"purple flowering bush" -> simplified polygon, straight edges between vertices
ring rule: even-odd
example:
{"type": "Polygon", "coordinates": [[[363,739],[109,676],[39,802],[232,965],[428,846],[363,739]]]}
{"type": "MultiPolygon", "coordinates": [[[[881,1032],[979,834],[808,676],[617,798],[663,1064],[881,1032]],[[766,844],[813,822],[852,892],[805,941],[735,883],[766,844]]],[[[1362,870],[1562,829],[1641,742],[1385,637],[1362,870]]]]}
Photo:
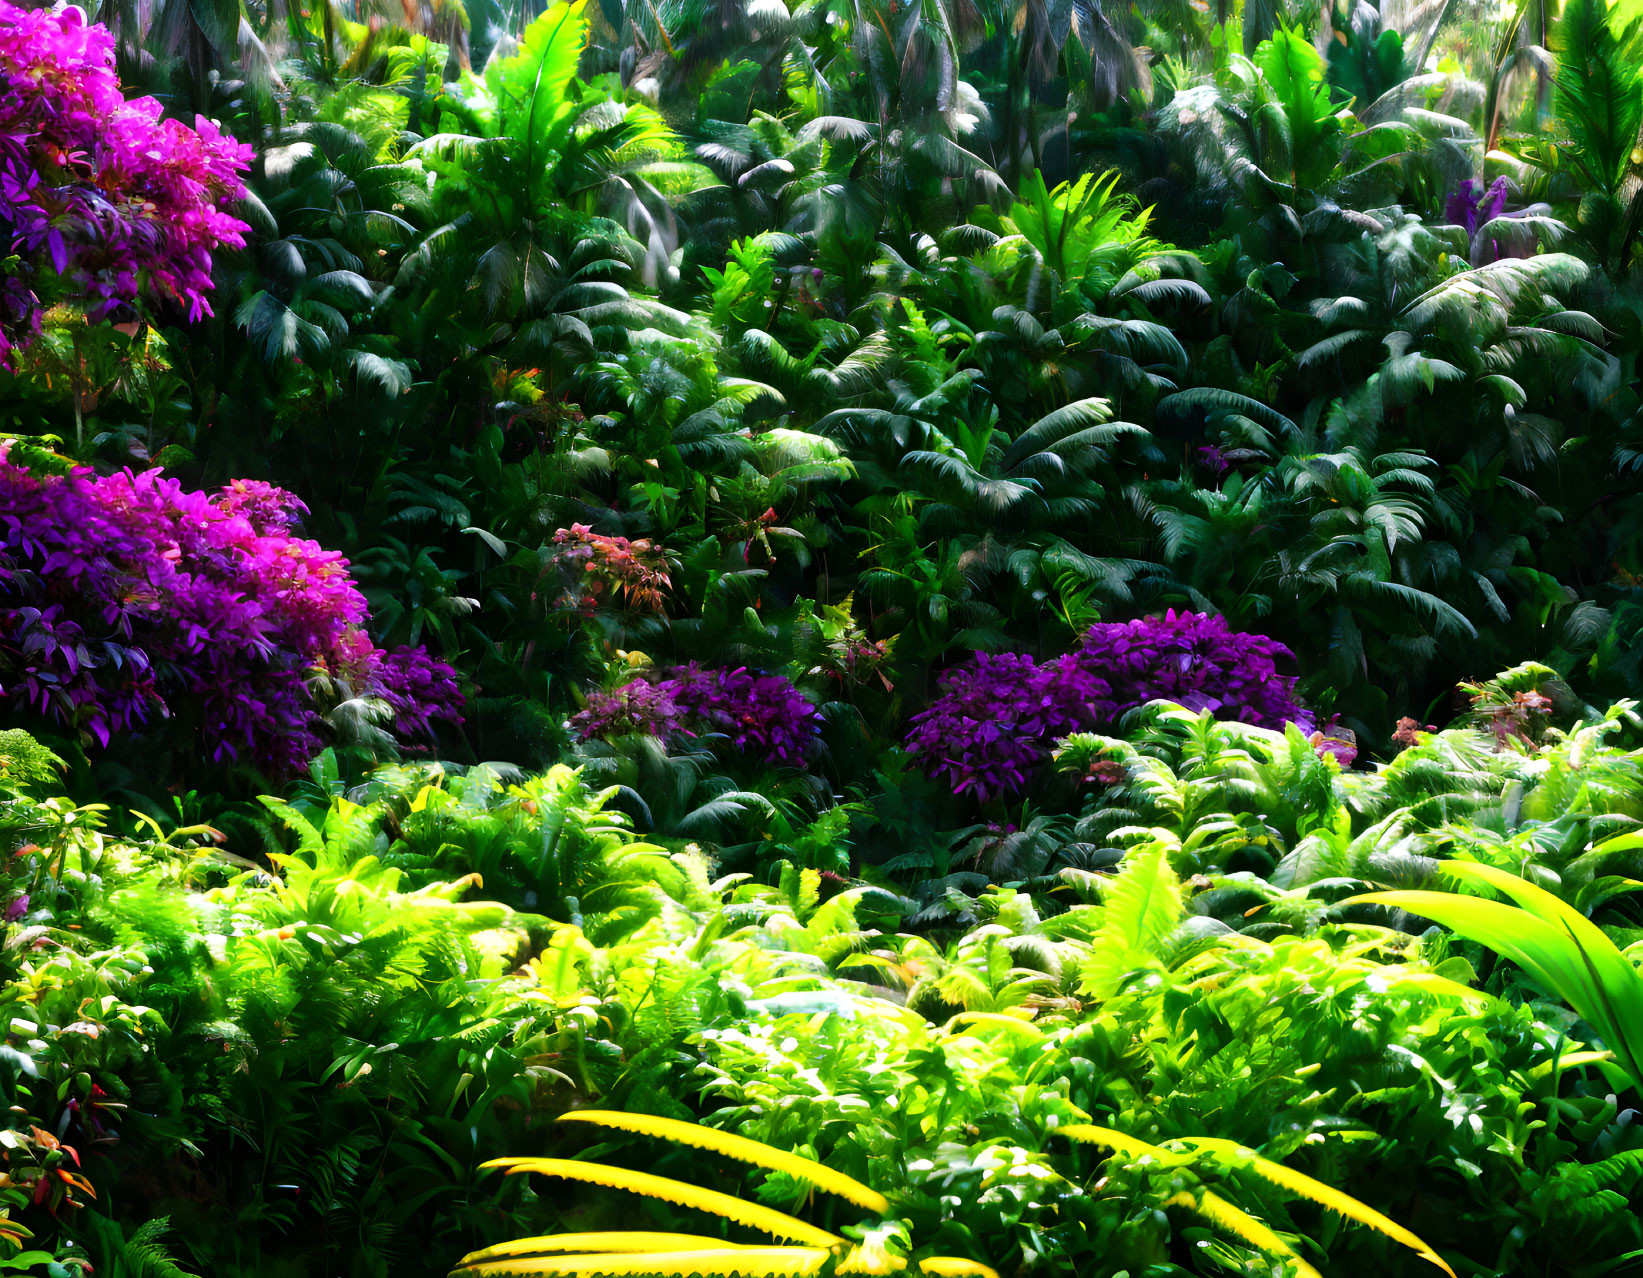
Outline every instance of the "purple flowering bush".
{"type": "Polygon", "coordinates": [[[925,711],[914,717],[907,744],[932,774],[948,778],[957,794],[970,793],[982,800],[1021,790],[1046,755],[1048,743],[1111,717],[1114,711],[1110,687],[1081,667],[1071,654],[1041,666],[1026,654],[977,654],[972,662],[947,674],[941,696],[925,711]]]}
{"type": "Polygon", "coordinates": [[[366,606],[342,556],[292,534],[304,506],[290,494],[259,481],[237,481],[214,494],[188,491],[155,471],[99,476],[83,467],[62,475],[36,473],[12,462],[0,444],[0,705],[27,708],[106,747],[116,734],[184,733],[184,744],[216,761],[244,760],[277,777],[297,770],[322,747],[324,724],[314,689],[323,686],[387,702],[402,737],[426,737],[435,718],[458,719],[461,700],[452,668],[419,650],[381,651],[363,631],[366,606]]]}
{"type": "Polygon", "coordinates": [[[1445,218],[1449,225],[1463,227],[1472,242],[1469,258],[1474,266],[1508,257],[1528,258],[1538,250],[1538,239],[1531,219],[1536,215],[1550,213],[1550,206],[1542,203],[1511,210],[1506,207],[1513,188],[1506,177],[1498,177],[1486,187],[1481,179],[1467,178],[1460,181],[1445,201],[1445,218]],[[1493,222],[1494,228],[1486,240],[1478,236],[1479,230],[1493,222]]]}
{"type": "Polygon", "coordinates": [[[1231,631],[1223,617],[1171,610],[1162,618],[1146,618],[1125,623],[1100,623],[1091,627],[1073,658],[1083,667],[1105,680],[1112,690],[1115,716],[1151,700],[1168,699],[1195,711],[1211,710],[1216,717],[1276,728],[1293,720],[1312,730],[1312,717],[1294,698],[1295,678],[1278,673],[1278,660],[1294,661],[1293,653],[1282,644],[1258,634],[1231,631]]]}
{"type": "Polygon", "coordinates": [[[779,675],[759,675],[742,668],[704,667],[692,662],[657,680],[637,679],[611,691],[590,694],[586,708],[570,721],[582,739],[642,733],[658,737],[720,735],[736,750],[760,760],[796,766],[804,764],[819,729],[817,710],[789,680],[779,675]]]}
{"type": "Polygon", "coordinates": [[[1509,185],[1506,178],[1498,177],[1486,187],[1478,178],[1467,178],[1460,181],[1445,201],[1445,214],[1448,224],[1462,226],[1470,236],[1482,225],[1501,216],[1504,212],[1509,192],[1509,185]]]}
{"type": "Polygon", "coordinates": [[[913,718],[906,744],[930,774],[950,781],[956,793],[971,793],[981,801],[1021,791],[1058,738],[1110,724],[1127,711],[1153,700],[1167,700],[1220,717],[1273,728],[1293,721],[1312,732],[1314,720],[1293,696],[1294,678],[1278,673],[1277,661],[1293,657],[1286,647],[1264,636],[1231,631],[1222,617],[1170,610],[1164,617],[1092,625],[1079,649],[1041,665],[1025,654],[977,655],[972,662],[947,674],[936,702],[913,718]]]}
{"type": "Polygon", "coordinates": [[[211,287],[211,251],[219,246],[241,247],[248,225],[221,209],[244,192],[240,176],[249,166],[252,150],[221,134],[213,122],[198,117],[193,128],[161,117],[161,106],[154,98],[124,99],[113,68],[114,38],[104,26],[87,24],[79,8],[25,9],[0,0],[0,259],[12,258],[0,272],[0,365],[37,330],[40,309],[58,300],[74,301],[96,322],[149,292],[183,305],[193,320],[211,312],[204,295],[211,287]]]}

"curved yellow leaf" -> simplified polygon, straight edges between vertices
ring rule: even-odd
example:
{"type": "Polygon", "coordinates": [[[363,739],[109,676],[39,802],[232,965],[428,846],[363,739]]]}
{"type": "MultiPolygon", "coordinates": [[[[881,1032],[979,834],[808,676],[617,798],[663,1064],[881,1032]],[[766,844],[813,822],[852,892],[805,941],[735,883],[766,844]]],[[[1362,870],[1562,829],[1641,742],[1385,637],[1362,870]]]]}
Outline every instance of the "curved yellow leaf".
{"type": "MultiPolygon", "coordinates": [[[[1209,1222],[1241,1238],[1266,1254],[1283,1258],[1293,1263],[1300,1278],[1322,1278],[1318,1271],[1263,1222],[1210,1191],[1204,1189],[1196,1196],[1183,1192],[1167,1200],[1167,1204],[1184,1207],[1195,1212],[1209,1222]]],[[[1059,1134],[1110,1149],[1128,1158],[1151,1157],[1161,1159],[1168,1156],[1168,1150],[1123,1133],[1092,1125],[1076,1124],[1056,1129],[1059,1134]]]]}
{"type": "Polygon", "coordinates": [[[816,1161],[760,1142],[696,1124],[651,1115],[583,1109],[560,1115],[560,1121],[582,1122],[660,1138],[722,1154],[733,1159],[781,1172],[878,1214],[887,1213],[891,1205],[884,1196],[859,1182],[816,1161]]]}
{"type": "Polygon", "coordinates": [[[999,1278],[998,1272],[986,1265],[976,1261],[950,1256],[930,1256],[918,1262],[922,1272],[942,1278],[999,1278]]]}
{"type": "Polygon", "coordinates": [[[481,1164],[485,1168],[503,1168],[509,1175],[529,1172],[607,1186],[654,1197],[719,1216],[781,1238],[817,1247],[830,1248],[844,1243],[841,1238],[781,1212],[728,1195],[651,1174],[575,1160],[537,1158],[501,1158],[481,1164]]]}
{"type": "Polygon", "coordinates": [[[1208,1221],[1241,1238],[1265,1254],[1285,1258],[1296,1266],[1298,1278],[1322,1278],[1321,1274],[1263,1222],[1210,1191],[1204,1190],[1195,1198],[1189,1193],[1176,1194],[1169,1202],[1192,1210],[1208,1221]]]}
{"type": "Polygon", "coordinates": [[[506,1275],[576,1278],[787,1278],[818,1273],[832,1254],[827,1249],[787,1247],[728,1247],[712,1250],[531,1257],[527,1259],[503,1258],[464,1265],[452,1271],[452,1278],[501,1278],[506,1275]]]}
{"type": "Polygon", "coordinates": [[[1138,1158],[1146,1156],[1161,1157],[1167,1152],[1157,1146],[1117,1131],[1086,1124],[1074,1124],[1057,1127],[1053,1132],[1079,1141],[1105,1147],[1130,1157],[1138,1158]]]}
{"type": "Polygon", "coordinates": [[[1414,1251],[1422,1258],[1455,1278],[1453,1270],[1418,1236],[1362,1202],[1313,1178],[1280,1163],[1262,1157],[1230,1140],[1202,1137],[1179,1138],[1181,1143],[1218,1152],[1246,1166],[1265,1179],[1324,1206],[1350,1219],[1373,1228],[1414,1251]]]}
{"type": "Polygon", "coordinates": [[[555,1234],[519,1239],[491,1246],[463,1257],[463,1264],[472,1264],[491,1259],[547,1253],[621,1253],[720,1250],[741,1246],[708,1236],[662,1232],[632,1231],[614,1231],[555,1234]]]}
{"type": "Polygon", "coordinates": [[[1388,965],[1376,969],[1373,975],[1390,983],[1405,984],[1415,986],[1431,993],[1443,995],[1475,1005],[1488,1005],[1498,1001],[1493,995],[1431,972],[1399,971],[1396,965],[1388,965]]]}

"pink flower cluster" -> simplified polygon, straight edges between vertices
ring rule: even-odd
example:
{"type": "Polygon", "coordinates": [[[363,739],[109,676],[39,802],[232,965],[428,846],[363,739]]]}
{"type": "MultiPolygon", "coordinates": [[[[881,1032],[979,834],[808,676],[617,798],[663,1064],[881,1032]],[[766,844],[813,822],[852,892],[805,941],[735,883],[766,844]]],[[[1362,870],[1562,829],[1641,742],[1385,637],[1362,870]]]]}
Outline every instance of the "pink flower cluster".
{"type": "Polygon", "coordinates": [[[394,709],[398,732],[426,736],[435,717],[458,719],[461,701],[451,668],[415,650],[380,651],[362,631],[367,608],[342,555],[291,534],[304,507],[291,495],[260,481],[237,481],[215,494],[188,491],[154,471],[100,477],[83,467],[64,476],[36,474],[12,462],[0,444],[0,705],[25,706],[106,745],[115,733],[173,733],[215,760],[244,759],[277,776],[297,770],[322,747],[322,722],[309,684],[314,675],[349,695],[381,698],[394,709]]]}
{"type": "Polygon", "coordinates": [[[175,120],[161,120],[161,105],[152,98],[125,100],[112,67],[113,36],[101,25],[88,25],[79,8],[24,9],[0,0],[0,258],[15,257],[0,276],[0,363],[36,330],[41,306],[57,300],[72,301],[96,321],[132,304],[145,290],[183,304],[192,320],[211,313],[204,294],[211,288],[211,251],[220,245],[242,247],[248,225],[220,209],[243,193],[240,175],[249,165],[253,150],[221,134],[214,122],[198,117],[193,130],[175,120]]]}

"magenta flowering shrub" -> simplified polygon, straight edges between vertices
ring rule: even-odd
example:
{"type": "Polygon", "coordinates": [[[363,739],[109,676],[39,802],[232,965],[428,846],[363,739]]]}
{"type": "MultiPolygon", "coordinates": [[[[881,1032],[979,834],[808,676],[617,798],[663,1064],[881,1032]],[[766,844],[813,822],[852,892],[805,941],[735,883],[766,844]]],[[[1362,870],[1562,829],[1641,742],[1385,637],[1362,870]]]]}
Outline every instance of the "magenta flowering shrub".
{"type": "Polygon", "coordinates": [[[803,763],[818,731],[817,710],[788,679],[775,675],[756,675],[746,669],[705,668],[693,663],[675,670],[663,684],[678,708],[687,732],[723,734],[735,749],[766,761],[795,765],[803,763]]]}
{"type": "Polygon", "coordinates": [[[974,661],[947,674],[937,701],[914,718],[906,742],[930,774],[947,779],[958,793],[969,793],[982,800],[1020,792],[1060,737],[1109,725],[1129,709],[1160,699],[1259,726],[1278,727],[1293,721],[1312,732],[1314,719],[1293,697],[1294,678],[1278,673],[1277,661],[1293,657],[1287,648],[1264,636],[1231,631],[1223,618],[1171,610],[1164,617],[1093,625],[1078,650],[1041,665],[1025,654],[977,654],[974,661]]]}
{"type": "Polygon", "coordinates": [[[927,710],[915,716],[907,740],[909,749],[923,759],[928,772],[951,780],[956,794],[971,793],[981,801],[1021,790],[1046,755],[1048,743],[1112,717],[1114,709],[1110,688],[1067,655],[1041,666],[1026,654],[977,654],[972,663],[949,672],[943,683],[943,693],[927,710]]]}
{"type": "Polygon", "coordinates": [[[0,274],[0,364],[35,332],[41,307],[61,298],[73,301],[96,321],[135,301],[144,290],[178,301],[194,319],[211,312],[204,296],[211,287],[211,251],[220,245],[241,247],[248,225],[221,209],[244,191],[239,175],[248,168],[253,150],[221,134],[213,122],[197,117],[194,128],[161,117],[161,105],[151,97],[125,101],[113,69],[113,36],[101,25],[88,25],[79,8],[24,9],[0,0],[0,258],[16,257],[0,274]]]}
{"type": "Polygon", "coordinates": [[[1162,618],[1146,618],[1125,623],[1100,623],[1091,627],[1074,656],[1078,663],[1110,684],[1116,715],[1157,698],[1173,701],[1195,711],[1211,710],[1216,717],[1276,728],[1293,720],[1312,730],[1312,718],[1293,697],[1295,678],[1278,673],[1278,660],[1294,661],[1290,649],[1263,635],[1231,631],[1223,617],[1171,610],[1162,618]]]}
{"type": "Polygon", "coordinates": [[[661,680],[635,680],[612,691],[591,693],[586,708],[570,721],[583,739],[641,732],[658,737],[720,735],[736,750],[759,760],[797,766],[804,762],[816,738],[819,724],[816,708],[784,676],[755,674],[743,668],[704,667],[694,663],[674,668],[661,680]]]}
{"type": "Polygon", "coordinates": [[[292,534],[304,506],[291,495],[259,481],[237,481],[215,494],[188,491],[154,471],[100,477],[83,467],[63,476],[37,474],[12,463],[0,444],[0,705],[29,708],[106,746],[116,733],[183,733],[185,744],[217,761],[246,760],[277,776],[300,769],[323,745],[323,722],[312,689],[324,685],[348,695],[380,698],[394,710],[396,730],[407,737],[428,736],[433,718],[458,719],[461,702],[452,668],[418,650],[379,651],[362,630],[366,607],[341,555],[292,534]]]}

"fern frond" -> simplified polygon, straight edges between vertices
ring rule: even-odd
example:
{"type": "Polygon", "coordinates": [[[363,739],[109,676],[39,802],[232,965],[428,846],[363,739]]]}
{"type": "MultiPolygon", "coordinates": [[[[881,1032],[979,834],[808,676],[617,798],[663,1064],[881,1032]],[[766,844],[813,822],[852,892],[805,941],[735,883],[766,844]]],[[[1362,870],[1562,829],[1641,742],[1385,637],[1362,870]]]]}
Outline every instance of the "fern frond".
{"type": "Polygon", "coordinates": [[[1606,1192],[1628,1195],[1643,1175],[1643,1150],[1625,1150],[1592,1164],[1570,1163],[1559,1167],[1557,1175],[1564,1187],[1584,1197],[1606,1192]]]}
{"type": "Polygon", "coordinates": [[[484,1169],[501,1168],[509,1175],[531,1172],[627,1190],[712,1214],[784,1239],[826,1248],[841,1244],[843,1240],[792,1216],[715,1191],[707,1190],[663,1177],[589,1162],[542,1158],[501,1158],[482,1164],[484,1169]]]}
{"type": "Polygon", "coordinates": [[[1088,1124],[1073,1124],[1056,1128],[1056,1133],[1074,1140],[1108,1149],[1130,1158],[1163,1157],[1166,1152],[1150,1143],[1117,1131],[1088,1124]]]}
{"type": "Polygon", "coordinates": [[[816,1161],[765,1144],[700,1125],[650,1115],[612,1111],[585,1110],[562,1114],[559,1121],[585,1122],[667,1140],[715,1152],[737,1160],[782,1173],[836,1195],[877,1214],[889,1211],[889,1200],[863,1184],[816,1161]]]}
{"type": "MultiPolygon", "coordinates": [[[[1193,1211],[1211,1223],[1242,1239],[1268,1255],[1281,1257],[1295,1265],[1299,1278],[1321,1278],[1320,1274],[1263,1222],[1210,1191],[1203,1190],[1196,1194],[1180,1193],[1167,1200],[1168,1205],[1181,1206],[1193,1211]]],[[[1160,1162],[1170,1157],[1168,1151],[1127,1134],[1093,1125],[1075,1124],[1057,1128],[1056,1133],[1084,1143],[1093,1144],[1135,1161],[1151,1158],[1160,1162]]]]}
{"type": "Polygon", "coordinates": [[[1183,1192],[1169,1199],[1171,1204],[1187,1207],[1212,1223],[1249,1243],[1265,1254],[1283,1257],[1295,1265],[1298,1278],[1323,1278],[1318,1270],[1305,1261],[1272,1230],[1260,1220],[1236,1207],[1218,1195],[1206,1190],[1196,1196],[1183,1192]]]}
{"type": "Polygon", "coordinates": [[[1157,945],[1179,922],[1182,912],[1179,881],[1170,866],[1164,844],[1156,841],[1128,855],[1123,870],[1104,886],[1102,927],[1092,941],[1082,973],[1082,990],[1102,998],[1110,997],[1129,974],[1141,968],[1158,966],[1157,945]]]}

